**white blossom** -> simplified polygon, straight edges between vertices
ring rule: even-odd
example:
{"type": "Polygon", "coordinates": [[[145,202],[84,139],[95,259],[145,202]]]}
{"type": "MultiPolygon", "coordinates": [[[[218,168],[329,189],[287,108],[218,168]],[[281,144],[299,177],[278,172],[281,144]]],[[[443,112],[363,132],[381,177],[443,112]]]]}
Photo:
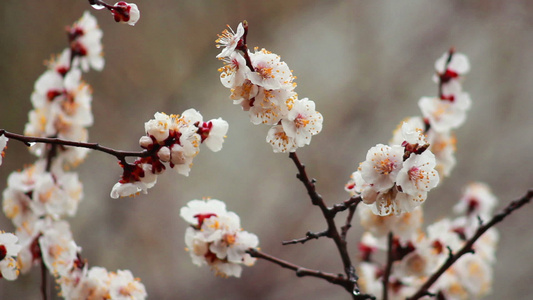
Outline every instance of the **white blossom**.
{"type": "Polygon", "coordinates": [[[304,99],[296,100],[292,106],[286,118],[283,118],[281,122],[284,130],[288,136],[294,138],[298,147],[302,147],[305,145],[309,145],[311,140],[312,135],[318,134],[322,129],[322,125],[323,119],[321,114],[315,110],[315,103],[305,97],[304,99]]]}
{"type": "Polygon", "coordinates": [[[289,111],[289,107],[294,101],[297,95],[293,91],[281,89],[277,90],[267,90],[263,88],[259,88],[259,91],[252,101],[248,102],[249,108],[248,107],[250,120],[255,125],[260,124],[277,125],[282,118],[286,118],[289,111]]]}
{"type": "Polygon", "coordinates": [[[70,38],[72,39],[71,48],[74,56],[73,61],[74,67],[79,65],[84,72],[88,71],[90,67],[98,71],[102,70],[104,66],[104,59],[103,59],[101,39],[103,34],[101,29],[99,29],[96,18],[86,11],[82,17],[70,27],[69,32],[70,38]]]}
{"type": "Polygon", "coordinates": [[[251,70],[246,66],[246,62],[244,58],[241,53],[235,51],[228,56],[221,60],[225,63],[223,67],[219,68],[220,76],[221,83],[227,88],[235,88],[242,85],[247,77],[247,73],[251,70]]]}
{"type": "Polygon", "coordinates": [[[153,173],[152,165],[148,164],[141,164],[135,166],[135,170],[142,170],[142,176],[139,176],[134,179],[136,180],[128,181],[130,179],[123,179],[116,183],[113,187],[110,196],[115,199],[121,197],[134,196],[142,192],[147,195],[147,190],[155,185],[157,181],[157,174],[153,173]]]}
{"type": "Polygon", "coordinates": [[[171,119],[167,114],[158,112],[154,114],[154,118],[145,123],[145,130],[147,135],[154,138],[159,144],[163,144],[166,139],[168,138],[169,134],[169,130],[171,119]]]}
{"type": "Polygon", "coordinates": [[[469,299],[477,299],[487,294],[491,291],[492,281],[492,269],[487,261],[483,260],[479,255],[465,255],[452,266],[453,270],[455,270],[460,281],[469,295],[469,299]]]}
{"type": "Polygon", "coordinates": [[[498,200],[491,191],[489,186],[483,183],[477,182],[468,185],[461,198],[457,204],[453,207],[455,214],[466,214],[474,217],[475,218],[480,217],[483,219],[489,218],[492,214],[492,212],[498,200]]]}
{"type": "Polygon", "coordinates": [[[243,36],[245,31],[242,23],[238,23],[237,32],[234,32],[232,28],[228,24],[228,29],[226,29],[220,34],[215,42],[217,43],[216,47],[219,48],[223,47],[222,51],[216,57],[218,58],[229,57],[235,50],[239,42],[243,36]]]}
{"type": "Polygon", "coordinates": [[[422,211],[419,207],[415,208],[412,212],[408,212],[400,215],[393,215],[381,216],[374,214],[369,206],[365,205],[361,205],[357,209],[361,224],[366,231],[371,233],[374,237],[382,238],[386,237],[389,232],[393,232],[395,236],[399,237],[402,240],[407,240],[413,237],[420,229],[423,220],[422,211]]]}
{"type": "Polygon", "coordinates": [[[48,225],[42,232],[42,236],[39,237],[39,243],[43,260],[50,272],[55,275],[61,275],[67,273],[73,266],[74,262],[77,258],[77,253],[81,251],[74,241],[70,229],[69,224],[65,221],[56,221],[48,225]]]}
{"type": "Polygon", "coordinates": [[[17,256],[20,251],[22,247],[17,243],[18,239],[14,234],[10,233],[0,232],[0,277],[4,278],[7,280],[13,280],[17,279],[19,273],[15,257],[17,256]]]}
{"type": "Polygon", "coordinates": [[[252,102],[256,100],[254,99],[258,94],[260,89],[261,88],[254,84],[249,80],[247,78],[242,85],[236,87],[231,89],[230,99],[232,99],[234,104],[241,105],[244,111],[249,111],[252,106],[252,102]]]}
{"type": "Polygon", "coordinates": [[[295,152],[298,147],[295,138],[289,137],[284,130],[282,125],[277,125],[271,127],[267,134],[266,141],[272,145],[274,153],[280,153],[295,152]]]}
{"type": "Polygon", "coordinates": [[[422,97],[418,103],[424,117],[428,119],[430,124],[433,129],[439,132],[445,132],[458,127],[463,124],[466,118],[466,111],[470,108],[471,102],[470,96],[466,93],[457,94],[453,101],[442,99],[435,97],[422,97]]]}
{"type": "Polygon", "coordinates": [[[259,242],[257,236],[242,230],[240,226],[240,219],[235,213],[226,211],[225,204],[221,201],[214,199],[207,200],[193,200],[180,210],[180,216],[194,226],[187,228],[185,236],[185,242],[194,264],[199,266],[208,265],[214,270],[216,274],[224,277],[231,276],[240,277],[242,269],[241,264],[248,266],[252,266],[256,259],[251,257],[245,250],[257,247],[259,242]]]}
{"type": "Polygon", "coordinates": [[[438,173],[435,169],[436,162],[435,155],[428,150],[427,150],[420,154],[416,154],[412,153],[408,159],[403,162],[403,167],[398,173],[396,181],[397,181],[397,185],[401,187],[403,192],[412,195],[417,196],[420,201],[424,201],[426,199],[422,199],[422,195],[438,185],[439,179],[438,173]]]}
{"type": "Polygon", "coordinates": [[[186,221],[192,225],[199,226],[199,220],[197,216],[202,215],[209,216],[207,215],[214,216],[222,215],[227,212],[225,203],[219,200],[215,199],[208,199],[206,200],[192,200],[187,203],[187,206],[182,207],[180,210],[180,216],[186,221]]]}
{"type": "Polygon", "coordinates": [[[281,61],[281,57],[264,49],[262,49],[253,53],[250,53],[250,57],[254,70],[248,76],[248,78],[252,83],[269,90],[278,89],[292,89],[296,86],[293,82],[294,78],[291,71],[286,63],[281,61]]]}
{"type": "Polygon", "coordinates": [[[428,134],[428,138],[430,145],[429,149],[435,156],[436,160],[436,164],[435,169],[438,171],[441,178],[449,176],[456,163],[456,160],[454,155],[456,150],[456,139],[454,134],[450,132],[438,132],[431,129],[428,134]]]}
{"type": "Polygon", "coordinates": [[[440,74],[442,74],[449,70],[459,75],[463,75],[469,72],[470,68],[469,60],[468,60],[467,56],[461,53],[456,53],[458,52],[453,53],[451,58],[449,62],[448,61],[450,54],[449,52],[445,52],[435,63],[435,70],[440,74]]]}
{"type": "Polygon", "coordinates": [[[115,273],[113,272],[109,274],[109,293],[110,299],[123,300],[138,300],[145,299],[147,295],[144,285],[141,283],[139,278],[134,278],[130,270],[119,270],[115,273]]]}
{"type": "Polygon", "coordinates": [[[393,137],[390,141],[390,145],[402,145],[403,142],[407,141],[406,134],[411,140],[415,144],[419,142],[426,141],[425,136],[421,137],[419,133],[424,131],[425,126],[424,122],[422,118],[417,116],[418,117],[410,117],[403,120],[397,127],[393,132],[393,137]]]}
{"type": "Polygon", "coordinates": [[[370,149],[367,153],[366,160],[360,165],[359,169],[364,180],[373,187],[373,189],[379,192],[384,191],[391,188],[396,180],[396,176],[402,167],[403,161],[404,148],[396,145],[391,146],[379,144],[370,149]]]}
{"type": "Polygon", "coordinates": [[[209,121],[203,123],[202,127],[200,128],[202,140],[209,149],[214,152],[217,152],[221,150],[229,125],[225,120],[219,118],[217,119],[213,119],[209,121]]]}

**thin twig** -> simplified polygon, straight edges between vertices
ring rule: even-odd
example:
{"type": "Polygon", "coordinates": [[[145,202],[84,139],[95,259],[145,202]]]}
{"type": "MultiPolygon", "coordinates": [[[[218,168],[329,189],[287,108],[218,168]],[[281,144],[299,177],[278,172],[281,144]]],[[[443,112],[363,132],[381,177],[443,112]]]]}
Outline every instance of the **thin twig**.
{"type": "MultiPolygon", "coordinates": [[[[350,284],[349,280],[342,274],[336,274],[305,268],[278,258],[263,252],[257,249],[253,248],[249,248],[246,252],[253,257],[266,260],[276,264],[284,268],[289,269],[295,271],[296,276],[301,277],[309,276],[323,279],[331,283],[339,285],[344,287],[346,284],[350,284]]],[[[354,292],[352,293],[353,299],[362,300],[368,299],[375,300],[374,296],[366,294],[359,294],[354,292]]]]}
{"type": "Polygon", "coordinates": [[[147,157],[153,155],[152,151],[145,150],[136,152],[134,151],[125,151],[117,150],[103,146],[102,146],[97,143],[88,143],[65,140],[57,138],[31,137],[13,133],[0,129],[0,136],[3,135],[11,139],[16,140],[23,142],[27,146],[32,146],[32,143],[44,143],[54,145],[69,146],[82,148],[86,148],[102,152],[107,153],[114,156],[121,161],[125,161],[125,157],[147,157]]]}
{"type": "Polygon", "coordinates": [[[329,208],[330,211],[335,214],[339,212],[341,212],[352,207],[353,206],[357,206],[362,200],[361,196],[352,196],[351,198],[342,202],[343,203],[336,204],[332,207],[329,208]]]}
{"type": "Polygon", "coordinates": [[[92,5],[99,5],[103,6],[109,10],[111,10],[115,8],[114,6],[108,4],[103,1],[99,0],[88,0],[89,4],[92,5]]]}
{"type": "Polygon", "coordinates": [[[383,277],[383,300],[388,300],[388,296],[389,278],[391,273],[393,261],[394,261],[393,252],[393,241],[394,237],[392,232],[389,232],[388,237],[387,261],[383,277]]]}
{"type": "Polygon", "coordinates": [[[324,236],[327,236],[328,232],[328,230],[324,230],[324,231],[317,232],[313,232],[309,231],[307,232],[305,237],[303,238],[296,239],[285,241],[282,242],[282,245],[298,244],[299,243],[303,244],[308,241],[312,239],[317,239],[324,236]]]}
{"type": "Polygon", "coordinates": [[[415,294],[407,300],[415,300],[427,295],[429,289],[447,269],[448,269],[461,257],[467,253],[471,253],[473,250],[472,246],[485,232],[495,225],[500,222],[514,211],[526,204],[530,202],[533,197],[533,189],[531,189],[521,198],[513,201],[508,205],[499,213],[493,216],[491,220],[477,229],[475,233],[458,252],[453,255],[450,255],[440,268],[425,282],[415,294]]]}
{"type": "Polygon", "coordinates": [[[280,266],[294,271],[298,277],[310,276],[324,279],[332,283],[344,286],[346,281],[345,275],[341,274],[336,274],[324,272],[317,270],[308,269],[286,261],[265,253],[254,248],[249,248],[246,252],[250,254],[253,257],[267,260],[276,264],[280,266]]]}
{"type": "Polygon", "coordinates": [[[342,240],[346,241],[347,233],[349,229],[350,229],[352,225],[351,224],[357,205],[359,202],[356,203],[356,204],[349,207],[349,212],[346,218],[345,225],[341,227],[341,236],[342,240]]]}

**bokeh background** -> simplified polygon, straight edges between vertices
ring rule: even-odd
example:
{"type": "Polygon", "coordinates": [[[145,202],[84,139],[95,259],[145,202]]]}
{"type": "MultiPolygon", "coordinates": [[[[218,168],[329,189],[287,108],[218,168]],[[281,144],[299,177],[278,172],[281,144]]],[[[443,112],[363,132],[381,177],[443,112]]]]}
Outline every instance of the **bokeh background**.
{"type": "MultiPolygon", "coordinates": [[[[348,198],[342,187],[371,146],[388,141],[394,128],[405,117],[420,114],[417,104],[419,97],[436,95],[437,88],[431,79],[434,61],[452,46],[470,57],[472,69],[463,85],[474,101],[466,123],[457,132],[458,143],[457,164],[452,176],[430,195],[424,206],[426,224],[447,216],[465,184],[476,180],[488,183],[501,201],[499,208],[533,188],[533,100],[533,1],[251,1],[247,0],[215,1],[138,0],[142,18],[135,27],[115,23],[108,11],[94,11],[84,0],[0,0],[0,128],[22,133],[27,117],[34,82],[44,71],[43,61],[67,46],[64,28],[80,17],[84,10],[92,10],[102,28],[106,65],[102,72],[91,71],[83,77],[93,88],[94,125],[90,130],[90,141],[123,150],[137,150],[144,123],[156,112],[179,113],[194,106],[208,119],[222,117],[231,125],[222,151],[215,154],[204,148],[195,159],[190,178],[167,171],[148,195],[116,200],[108,196],[121,171],[112,156],[94,152],[78,169],[86,193],[75,218],[69,219],[75,239],[91,265],[113,270],[129,269],[144,282],[151,299],[349,299],[343,290],[314,278],[299,279],[291,272],[264,261],[244,270],[241,279],[213,277],[209,269],[194,266],[184,248],[185,223],[179,216],[179,209],[190,200],[209,196],[226,201],[229,210],[239,213],[244,229],[259,235],[262,250],[304,266],[332,272],[342,272],[342,265],[331,240],[311,241],[304,245],[281,246],[281,241],[303,236],[307,230],[319,231],[326,227],[317,208],[312,207],[303,187],[295,178],[296,169],[285,154],[274,154],[265,140],[267,126],[253,126],[244,112],[228,100],[229,91],[220,84],[214,39],[229,24],[235,28],[244,18],[250,23],[249,46],[260,46],[281,55],[298,77],[298,95],[314,100],[325,119],[323,132],[298,152],[310,175],[318,180],[318,190],[330,205],[348,198]]],[[[498,226],[501,235],[494,272],[493,293],[487,299],[529,299],[533,293],[533,245],[532,206],[525,207],[498,226]]],[[[14,282],[0,281],[0,299],[40,299],[38,269],[14,282]]],[[[35,160],[20,143],[11,142],[0,172],[0,188],[4,190],[8,174],[35,160]]],[[[356,247],[361,231],[356,218],[349,236],[351,255],[356,260],[356,247]]],[[[13,231],[12,223],[0,214],[0,229],[13,231]]]]}

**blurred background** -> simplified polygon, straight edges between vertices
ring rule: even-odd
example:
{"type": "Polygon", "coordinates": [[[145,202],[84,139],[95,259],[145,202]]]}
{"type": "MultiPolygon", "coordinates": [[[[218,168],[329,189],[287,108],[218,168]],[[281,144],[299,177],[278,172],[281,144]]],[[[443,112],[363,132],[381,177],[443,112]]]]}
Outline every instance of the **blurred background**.
{"type": "MultiPolygon", "coordinates": [[[[114,200],[108,194],[122,172],[113,157],[94,151],[78,169],[86,193],[75,218],[69,219],[76,242],[83,248],[82,256],[93,266],[101,266],[110,270],[129,269],[144,282],[150,299],[349,299],[344,290],[314,278],[297,278],[294,273],[262,260],[253,267],[243,269],[242,279],[215,277],[208,268],[194,267],[182,241],[187,224],[179,217],[179,209],[190,200],[209,196],[226,202],[228,209],[240,215],[243,229],[259,235],[261,250],[301,265],[330,272],[342,272],[342,265],[331,240],[314,240],[304,245],[281,246],[281,240],[303,237],[307,230],[319,231],[326,227],[318,210],[311,205],[303,186],[295,179],[296,169],[286,154],[274,154],[265,140],[267,126],[253,126],[239,106],[230,104],[229,91],[220,84],[215,36],[229,24],[234,28],[245,18],[249,23],[248,45],[262,47],[281,55],[298,78],[297,94],[314,100],[325,121],[322,133],[314,137],[311,145],[297,151],[312,177],[318,179],[317,188],[329,205],[345,200],[344,184],[372,145],[389,142],[393,128],[405,117],[419,115],[418,98],[438,94],[432,79],[434,61],[452,46],[469,56],[472,67],[463,84],[474,101],[465,125],[457,131],[458,147],[456,168],[437,190],[432,191],[424,207],[426,225],[448,215],[466,183],[474,181],[487,182],[501,201],[499,208],[533,188],[533,100],[533,17],[533,1],[251,1],[247,0],[215,1],[137,0],[142,17],[135,27],[115,23],[109,11],[93,11],[85,0],[4,0],[0,4],[0,127],[21,134],[27,119],[34,82],[45,70],[42,62],[67,46],[65,29],[88,10],[98,19],[103,35],[106,64],[102,72],[91,71],[83,77],[93,88],[94,125],[90,129],[90,140],[116,149],[136,150],[146,122],[155,112],[180,113],[193,106],[207,119],[222,117],[231,124],[222,152],[213,153],[204,147],[196,158],[189,178],[167,171],[148,195],[114,200]]],[[[498,225],[501,235],[494,272],[493,292],[487,299],[530,299],[533,289],[533,232],[531,203],[498,225]]],[[[40,299],[38,269],[14,282],[0,281],[0,299],[40,299]]],[[[8,174],[34,161],[21,143],[11,142],[0,170],[0,189],[5,189],[8,174]]],[[[349,235],[349,249],[354,260],[361,231],[356,217],[349,235]]],[[[14,231],[9,219],[0,214],[0,229],[14,231]]]]}

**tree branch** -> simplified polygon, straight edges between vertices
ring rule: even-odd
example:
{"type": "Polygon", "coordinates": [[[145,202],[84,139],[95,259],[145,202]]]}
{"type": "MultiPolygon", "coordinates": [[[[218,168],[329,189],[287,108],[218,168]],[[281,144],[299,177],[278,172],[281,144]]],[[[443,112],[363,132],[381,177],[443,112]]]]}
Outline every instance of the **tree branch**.
{"type": "Polygon", "coordinates": [[[500,222],[514,211],[520,208],[524,205],[530,202],[533,197],[533,189],[531,189],[521,198],[513,201],[508,205],[499,213],[493,216],[493,218],[487,223],[479,227],[474,234],[458,252],[453,255],[450,255],[444,263],[420,288],[415,294],[407,300],[415,300],[427,295],[429,289],[447,269],[448,269],[461,257],[467,253],[471,253],[473,250],[472,246],[485,232],[495,225],[500,222]]]}
{"type": "Polygon", "coordinates": [[[91,143],[77,142],[55,138],[31,137],[13,133],[0,129],[0,136],[3,135],[11,139],[23,142],[26,146],[31,147],[33,143],[44,143],[54,145],[69,146],[73,147],[86,148],[106,153],[114,156],[121,161],[125,162],[125,157],[147,157],[153,155],[152,151],[145,150],[136,152],[134,151],[125,151],[117,150],[103,146],[102,146],[97,143],[91,143]]]}
{"type": "Polygon", "coordinates": [[[362,198],[359,196],[352,196],[351,198],[342,202],[343,203],[335,204],[333,207],[329,208],[330,211],[335,214],[356,206],[362,201],[362,198]]]}
{"type": "Polygon", "coordinates": [[[328,237],[334,241],[338,250],[344,267],[344,270],[348,279],[344,287],[350,294],[354,295],[354,291],[358,293],[357,281],[358,277],[355,273],[355,269],[352,264],[347,249],[347,244],[345,240],[343,240],[336,226],[334,219],[336,212],[334,209],[329,209],[326,205],[321,196],[317,192],[315,186],[315,180],[310,180],[305,170],[305,166],[300,162],[296,153],[292,152],[288,155],[292,159],[298,170],[297,178],[303,183],[307,191],[313,205],[315,205],[319,207],[328,225],[328,237]]]}
{"type": "Polygon", "coordinates": [[[253,257],[266,260],[274,263],[280,266],[294,271],[298,277],[310,276],[324,279],[332,283],[344,286],[346,279],[343,274],[336,274],[323,272],[318,270],[314,270],[302,267],[286,261],[265,253],[254,248],[249,248],[246,252],[250,254],[253,257]]]}
{"type": "Polygon", "coordinates": [[[303,244],[308,241],[312,239],[317,239],[324,236],[327,236],[328,232],[328,230],[323,230],[325,231],[315,232],[317,233],[309,231],[307,232],[305,237],[303,238],[296,239],[285,241],[282,242],[282,245],[296,244],[299,243],[303,244]]]}
{"type": "Polygon", "coordinates": [[[350,229],[352,225],[351,224],[357,205],[360,202],[358,202],[351,206],[349,208],[349,212],[346,219],[345,224],[345,225],[341,227],[341,236],[342,240],[346,241],[347,233],[349,229],[350,229]]]}
{"type": "MultiPolygon", "coordinates": [[[[295,271],[296,276],[301,277],[309,276],[323,279],[331,283],[345,287],[347,284],[351,284],[350,280],[346,278],[343,274],[334,274],[306,268],[297,265],[278,258],[258,250],[254,248],[249,248],[246,252],[252,256],[259,259],[263,259],[269,261],[282,267],[288,269],[295,271]]],[[[370,299],[375,299],[375,297],[371,295],[364,294],[360,294],[357,292],[352,292],[353,299],[361,300],[370,299]]]]}

